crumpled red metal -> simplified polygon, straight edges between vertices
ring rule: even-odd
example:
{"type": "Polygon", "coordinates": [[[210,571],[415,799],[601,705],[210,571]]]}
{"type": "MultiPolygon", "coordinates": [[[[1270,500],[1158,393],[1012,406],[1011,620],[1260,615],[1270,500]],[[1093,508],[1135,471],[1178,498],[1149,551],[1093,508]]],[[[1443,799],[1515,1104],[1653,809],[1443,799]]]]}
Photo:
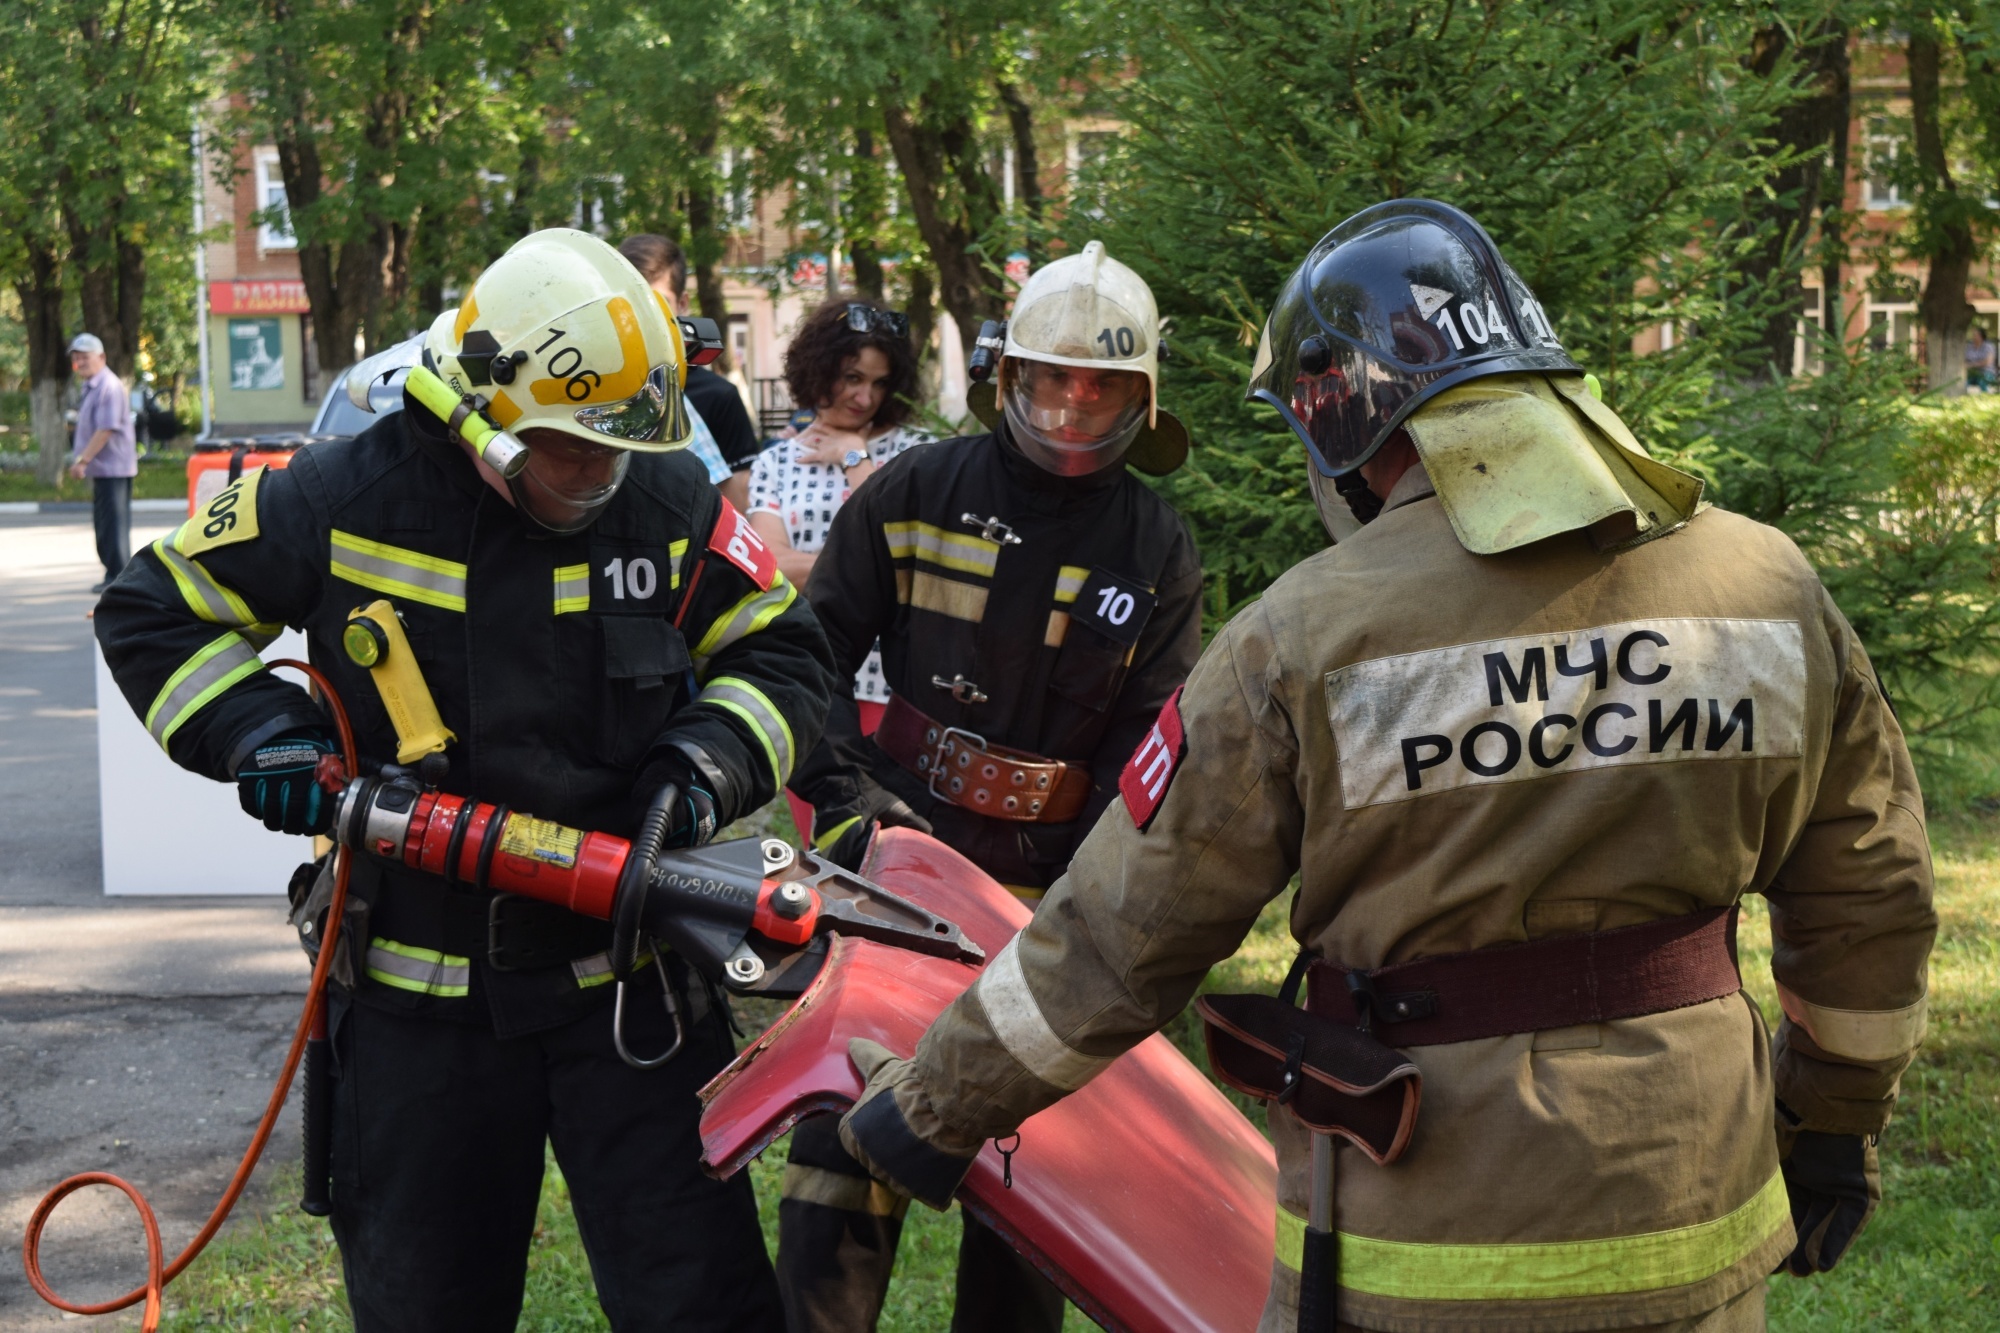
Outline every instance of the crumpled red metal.
{"type": "MultiPolygon", "coordinates": [[[[990,1142],[981,1152],[957,1198],[1046,1274],[1091,1318],[1106,1328],[1136,1332],[1255,1329],[1263,1307],[1274,1254],[1276,1166],[1270,1144],[1166,1038],[1154,1035],[1083,1088],[1025,1123],[1012,1165],[1013,1188],[1003,1189],[1001,1158],[990,1142]]],[[[849,1038],[867,1036],[906,1056],[935,1016],[977,977],[977,967],[836,936],[820,976],[794,1006],[702,1091],[704,1165],[724,1177],[746,1165],[805,1115],[847,1108],[863,1086],[846,1052],[849,1038]]],[[[957,923],[991,957],[1031,919],[1029,909],[976,867],[932,838],[903,829],[883,829],[863,873],[886,888],[957,923]]]]}

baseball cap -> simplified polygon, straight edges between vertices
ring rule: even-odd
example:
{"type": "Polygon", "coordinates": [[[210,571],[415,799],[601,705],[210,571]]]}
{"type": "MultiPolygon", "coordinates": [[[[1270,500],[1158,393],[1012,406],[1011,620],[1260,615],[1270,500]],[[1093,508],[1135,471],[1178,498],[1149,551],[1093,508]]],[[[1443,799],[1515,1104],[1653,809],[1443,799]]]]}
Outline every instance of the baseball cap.
{"type": "Polygon", "coordinates": [[[100,338],[92,333],[85,332],[77,335],[70,343],[68,349],[70,353],[83,352],[102,355],[104,351],[104,344],[100,338]]]}

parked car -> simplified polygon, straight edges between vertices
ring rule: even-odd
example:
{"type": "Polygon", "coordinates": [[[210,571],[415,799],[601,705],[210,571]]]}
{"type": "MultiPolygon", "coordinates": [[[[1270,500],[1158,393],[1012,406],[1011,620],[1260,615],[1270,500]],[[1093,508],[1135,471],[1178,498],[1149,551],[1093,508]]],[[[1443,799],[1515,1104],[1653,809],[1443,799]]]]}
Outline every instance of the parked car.
{"type": "Polygon", "coordinates": [[[418,335],[338,373],[330,384],[310,429],[313,435],[344,436],[356,435],[388,414],[402,410],[403,403],[402,387],[410,369],[421,362],[424,337],[418,335]],[[368,394],[373,411],[365,411],[354,403],[348,392],[349,377],[366,366],[375,377],[368,394]]]}

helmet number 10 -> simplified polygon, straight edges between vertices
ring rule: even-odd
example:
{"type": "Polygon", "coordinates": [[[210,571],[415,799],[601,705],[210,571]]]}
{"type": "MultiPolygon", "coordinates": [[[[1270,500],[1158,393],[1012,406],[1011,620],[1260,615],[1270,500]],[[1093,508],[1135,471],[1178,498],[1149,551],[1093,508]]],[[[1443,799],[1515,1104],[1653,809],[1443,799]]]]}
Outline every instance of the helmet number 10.
{"type": "Polygon", "coordinates": [[[1134,332],[1130,327],[1121,326],[1115,330],[1108,328],[1101,329],[1095,340],[1104,346],[1106,356],[1116,356],[1129,357],[1134,354],[1136,343],[1134,332]]]}

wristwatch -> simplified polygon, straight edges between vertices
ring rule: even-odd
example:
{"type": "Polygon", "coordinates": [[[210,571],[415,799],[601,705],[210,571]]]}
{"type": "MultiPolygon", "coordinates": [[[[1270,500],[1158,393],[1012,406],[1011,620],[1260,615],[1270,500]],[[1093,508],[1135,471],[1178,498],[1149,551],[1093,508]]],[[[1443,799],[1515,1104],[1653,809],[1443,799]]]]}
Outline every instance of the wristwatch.
{"type": "Polygon", "coordinates": [[[858,449],[850,449],[842,456],[841,465],[844,470],[850,470],[861,463],[870,460],[870,456],[867,451],[858,449]]]}

